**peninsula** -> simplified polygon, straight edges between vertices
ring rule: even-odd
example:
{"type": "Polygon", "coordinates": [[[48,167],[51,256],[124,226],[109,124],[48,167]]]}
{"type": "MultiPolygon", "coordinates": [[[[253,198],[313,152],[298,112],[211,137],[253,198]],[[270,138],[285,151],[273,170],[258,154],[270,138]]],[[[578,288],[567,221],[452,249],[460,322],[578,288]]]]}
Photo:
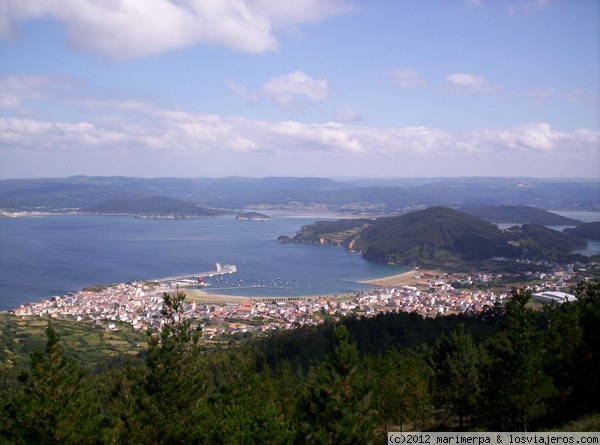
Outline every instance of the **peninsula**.
{"type": "Polygon", "coordinates": [[[261,213],[255,212],[241,212],[243,213],[239,213],[236,217],[237,220],[246,221],[270,221],[271,217],[267,215],[261,213]]]}

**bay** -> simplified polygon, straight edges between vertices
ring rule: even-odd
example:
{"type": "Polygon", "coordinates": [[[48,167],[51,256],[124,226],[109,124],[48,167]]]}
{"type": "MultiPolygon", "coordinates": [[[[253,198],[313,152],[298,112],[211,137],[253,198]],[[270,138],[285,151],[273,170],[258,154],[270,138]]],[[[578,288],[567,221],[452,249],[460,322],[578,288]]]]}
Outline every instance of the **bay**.
{"type": "Polygon", "coordinates": [[[406,268],[369,262],[336,246],[282,244],[275,241],[279,235],[293,236],[300,227],[323,217],[302,219],[288,215],[274,215],[271,221],[238,221],[232,216],[207,219],[140,219],[123,216],[61,215],[0,219],[0,310],[8,310],[33,301],[78,290],[90,285],[154,279],[183,274],[195,274],[211,270],[214,263],[236,264],[238,272],[221,280],[212,277],[207,291],[244,296],[286,296],[319,295],[351,293],[372,288],[356,282],[404,272],[406,268]]]}

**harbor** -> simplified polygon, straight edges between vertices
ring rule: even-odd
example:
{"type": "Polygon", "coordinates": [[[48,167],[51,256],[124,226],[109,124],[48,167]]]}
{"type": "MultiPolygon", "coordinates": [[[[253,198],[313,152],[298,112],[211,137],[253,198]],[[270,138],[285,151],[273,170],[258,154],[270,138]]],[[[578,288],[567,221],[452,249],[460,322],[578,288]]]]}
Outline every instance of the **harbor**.
{"type": "Polygon", "coordinates": [[[185,286],[201,286],[201,287],[209,285],[205,280],[212,277],[217,276],[236,273],[238,268],[234,265],[215,263],[211,271],[181,275],[163,278],[156,280],[152,280],[162,283],[167,283],[185,286]]]}

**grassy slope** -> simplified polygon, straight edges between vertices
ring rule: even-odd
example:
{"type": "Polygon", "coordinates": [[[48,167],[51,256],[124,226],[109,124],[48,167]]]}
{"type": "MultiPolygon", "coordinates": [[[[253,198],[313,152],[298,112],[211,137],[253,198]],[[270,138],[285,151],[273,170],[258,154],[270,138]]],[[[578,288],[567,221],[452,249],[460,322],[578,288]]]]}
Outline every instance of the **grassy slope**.
{"type": "Polygon", "coordinates": [[[90,323],[70,321],[43,317],[19,317],[3,312],[0,316],[0,363],[7,366],[21,368],[28,365],[29,353],[39,348],[43,349],[45,345],[45,332],[49,319],[61,338],[61,342],[68,354],[77,359],[87,367],[92,368],[109,356],[124,353],[136,354],[146,348],[146,335],[142,332],[136,331],[126,324],[118,325],[118,331],[107,331],[90,323]]]}

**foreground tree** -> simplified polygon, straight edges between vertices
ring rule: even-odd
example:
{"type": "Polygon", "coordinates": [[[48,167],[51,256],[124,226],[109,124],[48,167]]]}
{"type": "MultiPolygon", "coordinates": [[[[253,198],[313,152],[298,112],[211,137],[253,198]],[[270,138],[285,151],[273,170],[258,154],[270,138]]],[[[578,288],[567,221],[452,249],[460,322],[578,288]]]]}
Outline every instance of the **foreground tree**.
{"type": "Polygon", "coordinates": [[[426,362],[423,356],[406,349],[402,350],[391,349],[390,351],[374,359],[372,363],[363,371],[363,375],[369,380],[373,389],[372,404],[385,437],[390,429],[394,428],[403,431],[404,429],[417,430],[426,426],[426,422],[431,412],[431,395],[429,382],[431,375],[431,369],[426,362]]]}
{"type": "Polygon", "coordinates": [[[200,356],[199,342],[201,330],[194,320],[185,316],[186,309],[185,294],[179,291],[174,295],[164,292],[163,297],[163,308],[161,312],[164,318],[164,323],[161,330],[158,334],[149,333],[147,362],[148,372],[145,388],[147,399],[144,406],[142,423],[145,431],[143,439],[160,443],[188,443],[197,441],[197,424],[202,423],[208,409],[203,388],[206,374],[204,363],[200,356]]]}
{"type": "Polygon", "coordinates": [[[487,412],[491,419],[493,428],[501,430],[529,430],[531,421],[541,417],[546,413],[549,400],[554,392],[553,381],[544,369],[544,361],[546,350],[543,333],[537,323],[538,313],[526,306],[532,296],[530,291],[514,290],[512,298],[507,304],[501,332],[487,341],[485,346],[486,354],[486,391],[484,399],[488,401],[487,412]]]}
{"type": "Polygon", "coordinates": [[[323,363],[316,371],[309,382],[306,394],[300,402],[298,415],[299,421],[297,443],[320,444],[368,444],[373,442],[376,425],[373,414],[369,409],[368,394],[353,379],[358,364],[358,353],[355,347],[348,343],[348,329],[343,325],[339,324],[334,327],[333,334],[334,346],[323,363]]]}
{"type": "Polygon", "coordinates": [[[451,332],[449,336],[443,335],[435,343],[431,357],[431,361],[434,372],[435,390],[436,397],[443,407],[449,408],[459,418],[459,428],[462,432],[467,425],[465,421],[471,413],[475,411],[480,391],[479,360],[479,352],[469,332],[465,332],[464,325],[461,324],[451,332]]]}
{"type": "Polygon", "coordinates": [[[98,406],[92,398],[92,393],[85,383],[81,367],[73,360],[66,356],[60,344],[58,335],[49,321],[46,331],[46,346],[44,351],[33,352],[30,356],[30,369],[20,375],[21,387],[17,395],[5,408],[5,422],[3,435],[12,443],[63,444],[75,443],[86,444],[100,443],[101,418],[98,406]]]}

